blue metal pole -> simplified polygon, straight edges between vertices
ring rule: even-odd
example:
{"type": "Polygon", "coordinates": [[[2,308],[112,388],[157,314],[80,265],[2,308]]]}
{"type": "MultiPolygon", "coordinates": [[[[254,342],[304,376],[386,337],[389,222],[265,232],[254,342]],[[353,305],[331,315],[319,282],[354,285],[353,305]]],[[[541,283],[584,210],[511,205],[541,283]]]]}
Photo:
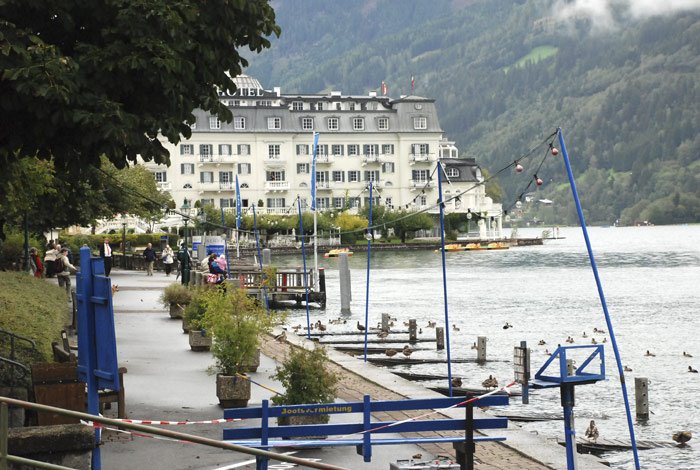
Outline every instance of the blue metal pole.
{"type": "Polygon", "coordinates": [[[310,331],[311,331],[310,326],[309,299],[308,294],[309,296],[308,282],[306,273],[307,271],[306,264],[305,247],[304,238],[303,221],[301,207],[301,200],[297,198],[299,221],[299,232],[301,240],[301,246],[303,262],[303,272],[302,276],[304,285],[306,304],[307,333],[307,338],[311,340],[310,331]]]}
{"type": "Polygon", "coordinates": [[[616,360],[623,398],[624,402],[635,465],[636,470],[640,470],[640,466],[632,417],[625,381],[624,371],[616,340],[610,315],[607,306],[603,290],[596,263],[589,238],[586,224],[571,166],[563,135],[561,128],[558,128],[558,136],[562,154],[576,207],[588,253],[590,262],[600,299],[616,360]]]}
{"type": "Polygon", "coordinates": [[[367,263],[366,286],[366,295],[365,318],[364,350],[364,362],[367,362],[367,350],[369,326],[368,319],[369,297],[370,269],[371,251],[372,229],[372,225],[373,223],[372,218],[373,201],[372,203],[373,195],[373,189],[372,180],[369,183],[369,200],[368,223],[367,248],[367,263]]]}
{"type": "Polygon", "coordinates": [[[444,213],[444,209],[442,187],[442,163],[438,161],[437,173],[438,179],[439,204],[440,224],[441,248],[443,287],[444,308],[445,320],[445,329],[447,358],[448,384],[449,396],[453,397],[452,384],[451,363],[450,330],[448,307],[447,287],[446,266],[445,244],[444,213]]]}
{"type": "Polygon", "coordinates": [[[565,434],[567,465],[567,470],[575,470],[578,468],[577,461],[576,431],[575,429],[573,408],[574,406],[574,385],[570,384],[562,384],[561,389],[561,398],[564,414],[565,434]]]}
{"type": "Polygon", "coordinates": [[[257,229],[257,219],[256,214],[255,205],[253,205],[254,226],[254,230],[256,241],[256,246],[259,263],[259,265],[261,272],[261,286],[263,291],[266,309],[269,313],[269,304],[266,290],[265,286],[262,281],[263,281],[263,269],[261,252],[260,248],[259,233],[257,229]]]}

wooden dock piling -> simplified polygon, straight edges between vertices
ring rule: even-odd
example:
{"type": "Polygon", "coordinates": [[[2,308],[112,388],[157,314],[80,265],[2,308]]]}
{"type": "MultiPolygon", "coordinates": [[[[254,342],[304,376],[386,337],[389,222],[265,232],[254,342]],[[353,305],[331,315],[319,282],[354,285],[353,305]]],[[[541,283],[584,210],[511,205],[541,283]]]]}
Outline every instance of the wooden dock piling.
{"type": "Polygon", "coordinates": [[[484,336],[479,336],[477,339],[477,362],[481,363],[486,362],[486,346],[487,338],[484,336]]]}
{"type": "Polygon", "coordinates": [[[417,338],[417,323],[416,319],[409,319],[409,342],[412,343],[416,342],[417,338]]]}
{"type": "Polygon", "coordinates": [[[384,332],[389,332],[390,328],[389,324],[390,322],[390,315],[386,313],[382,313],[381,318],[381,331],[384,332]]]}
{"type": "Polygon", "coordinates": [[[635,377],[635,395],[636,415],[639,420],[649,420],[648,387],[648,378],[644,377],[635,377]]]}
{"type": "Polygon", "coordinates": [[[444,327],[436,327],[436,346],[437,350],[444,350],[445,346],[445,340],[444,327]]]}
{"type": "Polygon", "coordinates": [[[341,314],[350,314],[350,304],[352,299],[351,290],[351,280],[348,256],[348,253],[341,253],[339,257],[339,278],[340,290],[341,310],[341,314]]]}

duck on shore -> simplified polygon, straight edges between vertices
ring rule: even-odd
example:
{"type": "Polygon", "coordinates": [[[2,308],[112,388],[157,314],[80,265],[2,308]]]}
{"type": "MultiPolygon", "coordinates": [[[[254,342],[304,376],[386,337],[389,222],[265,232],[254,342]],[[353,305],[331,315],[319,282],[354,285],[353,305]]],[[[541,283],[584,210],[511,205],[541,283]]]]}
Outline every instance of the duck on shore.
{"type": "Polygon", "coordinates": [[[482,386],[485,388],[497,388],[498,386],[498,380],[494,377],[491,374],[487,379],[482,382],[482,386]]]}
{"type": "Polygon", "coordinates": [[[698,373],[698,370],[693,368],[691,367],[693,366],[688,366],[688,372],[691,373],[698,373]]]}
{"type": "Polygon", "coordinates": [[[408,358],[413,352],[409,345],[405,345],[402,351],[402,354],[406,357],[408,358]]]}
{"type": "Polygon", "coordinates": [[[683,356],[686,357],[690,357],[692,358],[693,356],[685,351],[683,351],[683,356]]]}
{"type": "Polygon", "coordinates": [[[366,329],[364,325],[360,324],[359,319],[357,322],[357,329],[360,331],[365,331],[365,329],[366,329]]]}
{"type": "Polygon", "coordinates": [[[650,357],[654,357],[657,355],[653,353],[648,350],[647,350],[645,354],[645,356],[650,357]]]}

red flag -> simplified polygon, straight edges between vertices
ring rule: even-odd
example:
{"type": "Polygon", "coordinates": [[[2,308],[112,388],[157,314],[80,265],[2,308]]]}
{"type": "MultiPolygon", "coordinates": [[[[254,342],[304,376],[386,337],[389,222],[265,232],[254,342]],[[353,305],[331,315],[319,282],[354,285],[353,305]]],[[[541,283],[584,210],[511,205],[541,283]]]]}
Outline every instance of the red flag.
{"type": "Polygon", "coordinates": [[[415,87],[415,80],[413,75],[411,78],[411,92],[413,92],[415,87]]]}
{"type": "Polygon", "coordinates": [[[385,82],[383,80],[381,83],[381,93],[382,95],[386,95],[388,91],[388,88],[385,82]]]}

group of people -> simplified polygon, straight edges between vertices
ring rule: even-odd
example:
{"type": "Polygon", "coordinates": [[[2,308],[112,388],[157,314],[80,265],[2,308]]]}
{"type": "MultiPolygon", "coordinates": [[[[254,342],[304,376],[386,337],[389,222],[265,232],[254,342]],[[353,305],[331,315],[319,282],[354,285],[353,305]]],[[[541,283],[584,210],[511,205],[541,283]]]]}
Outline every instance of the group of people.
{"type": "Polygon", "coordinates": [[[221,284],[226,279],[227,271],[227,263],[226,258],[223,254],[219,256],[215,253],[210,253],[209,256],[202,261],[201,268],[209,271],[208,283],[217,284],[221,284]]]}
{"type": "Polygon", "coordinates": [[[42,260],[36,247],[31,247],[29,251],[29,266],[33,275],[38,278],[46,277],[51,278],[55,276],[57,278],[59,287],[64,287],[69,301],[71,298],[71,286],[70,275],[77,271],[72,262],[72,253],[68,247],[63,247],[57,242],[50,240],[46,247],[45,255],[42,262],[42,260]]]}
{"type": "MultiPolygon", "coordinates": [[[[104,260],[105,276],[109,277],[111,272],[112,264],[112,251],[109,238],[105,237],[102,245],[100,245],[100,257],[104,260]]],[[[146,262],[146,272],[147,276],[153,276],[154,266],[157,259],[157,254],[151,243],[148,243],[142,255],[146,262]]],[[[166,244],[162,251],[161,256],[165,270],[166,276],[170,276],[175,260],[174,250],[168,245],[166,244]]]]}

